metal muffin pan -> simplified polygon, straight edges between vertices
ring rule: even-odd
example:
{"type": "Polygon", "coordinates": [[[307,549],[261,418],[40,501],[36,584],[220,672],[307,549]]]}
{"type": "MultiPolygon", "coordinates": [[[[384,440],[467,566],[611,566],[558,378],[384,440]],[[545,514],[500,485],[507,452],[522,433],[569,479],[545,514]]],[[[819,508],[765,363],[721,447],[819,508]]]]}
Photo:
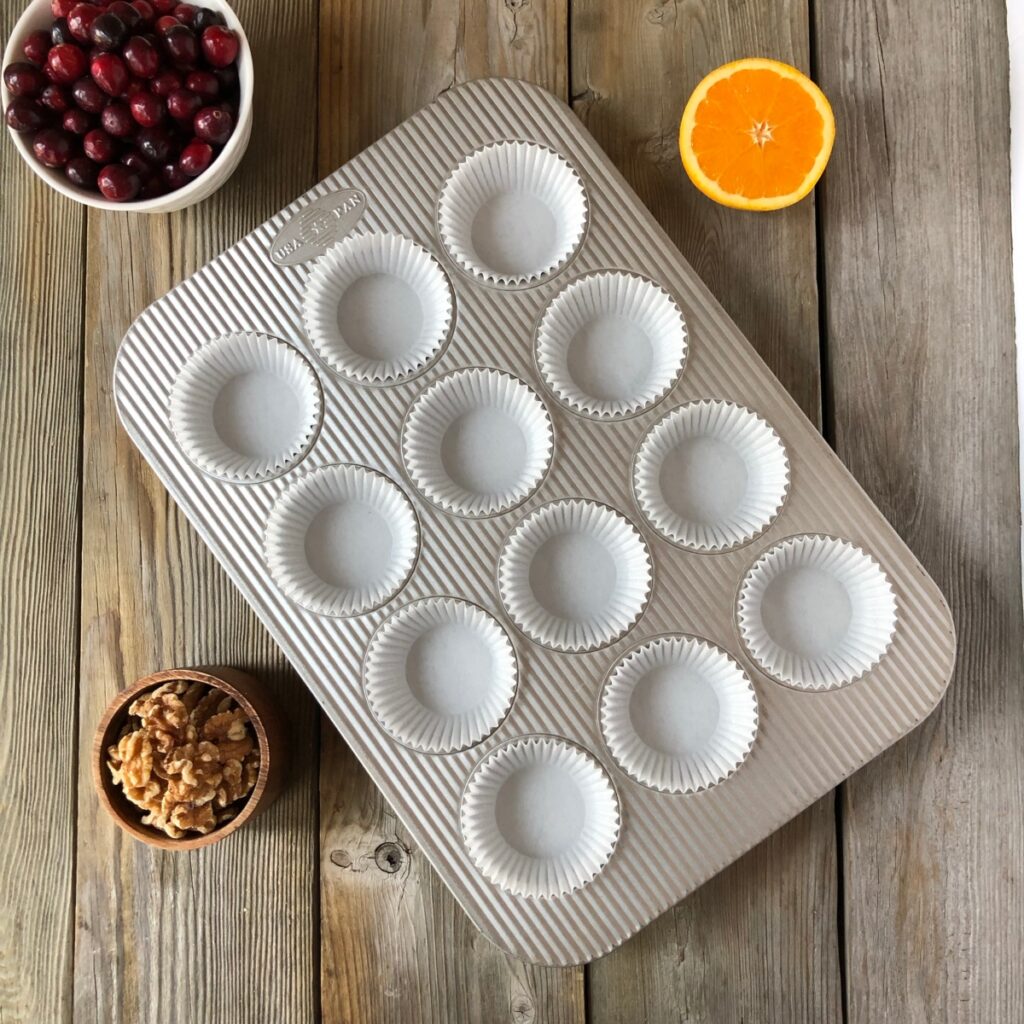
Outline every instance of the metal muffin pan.
{"type": "MultiPolygon", "coordinates": [[[[121,423],[244,595],[476,925],[510,954],[549,965],[585,962],[608,952],[913,728],[939,701],[951,676],[956,644],[949,611],[934,583],[776,380],[569,109],[541,89],[511,80],[482,80],[454,89],[380,140],[141,313],[122,342],[114,374],[121,423]],[[322,358],[310,337],[331,321],[304,319],[303,302],[315,270],[341,252],[369,261],[412,259],[431,280],[431,331],[410,360],[368,365],[357,338],[322,358]],[[229,444],[253,429],[252,476],[192,461],[204,423],[190,419],[189,449],[172,429],[172,395],[186,365],[217,338],[262,335],[291,345],[317,373],[320,393],[270,395],[263,365],[208,400],[205,425],[229,444]],[[433,416],[457,414],[484,387],[520,417],[533,446],[520,480],[470,430],[446,464],[433,416]],[[635,290],[655,301],[640,333],[659,334],[661,377],[629,398],[600,359],[621,354],[627,371],[635,290]],[[594,366],[564,352],[581,328],[572,318],[593,296],[614,306],[623,333],[597,331],[594,366]],[[480,217],[491,237],[474,237],[473,213],[443,195],[475,169],[503,195],[480,217]],[[411,455],[402,436],[415,413],[436,428],[411,455]],[[596,392],[593,403],[552,379],[571,357],[575,381],[596,392]],[[747,443],[766,460],[758,479],[735,451],[747,443]],[[722,516],[722,530],[689,530],[679,519],[722,516]],[[296,435],[275,443],[260,408],[296,435]],[[533,161],[558,163],[559,183],[542,182],[533,161]],[[753,510],[726,520],[746,486],[753,510]],[[376,573],[374,552],[394,551],[394,564],[376,573]],[[575,305],[544,316],[571,287],[575,305]],[[494,501],[471,501],[473,488],[494,488],[494,501]],[[415,245],[375,244],[374,234],[397,236],[415,245]],[[522,196],[541,210],[516,216],[522,196]],[[656,511],[659,485],[672,508],[656,511]],[[479,682],[481,708],[465,696],[479,682]],[[322,395],[320,423],[307,422],[322,395]]],[[[353,323],[406,301],[377,278],[349,311],[353,323]]]]}

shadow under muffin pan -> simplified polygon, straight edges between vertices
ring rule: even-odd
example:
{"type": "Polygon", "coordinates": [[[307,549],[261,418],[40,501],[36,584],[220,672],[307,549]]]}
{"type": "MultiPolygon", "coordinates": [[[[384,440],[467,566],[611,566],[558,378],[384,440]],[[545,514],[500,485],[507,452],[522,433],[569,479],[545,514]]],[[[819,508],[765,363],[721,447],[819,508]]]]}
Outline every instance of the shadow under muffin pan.
{"type": "Polygon", "coordinates": [[[915,726],[943,695],[956,647],[948,611],[938,589],[752,350],[570,111],[543,91],[514,81],[482,80],[451,90],[262,225],[141,314],[121,344],[114,396],[125,427],[475,923],[501,948],[530,961],[566,965],[608,952],[915,726]]]}

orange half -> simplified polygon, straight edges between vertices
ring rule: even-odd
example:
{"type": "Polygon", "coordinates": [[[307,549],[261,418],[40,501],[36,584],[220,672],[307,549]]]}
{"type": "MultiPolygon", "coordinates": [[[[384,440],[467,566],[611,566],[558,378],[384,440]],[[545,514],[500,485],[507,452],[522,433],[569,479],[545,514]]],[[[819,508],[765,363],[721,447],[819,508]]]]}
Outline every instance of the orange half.
{"type": "Polygon", "coordinates": [[[679,144],[683,166],[696,187],[708,197],[724,205],[745,210],[776,210],[796,203],[811,191],[825,169],[834,143],[835,127],[831,106],[820,88],[798,69],[776,60],[750,57],[726,64],[709,73],[697,86],[686,105],[680,125],[679,144]]]}

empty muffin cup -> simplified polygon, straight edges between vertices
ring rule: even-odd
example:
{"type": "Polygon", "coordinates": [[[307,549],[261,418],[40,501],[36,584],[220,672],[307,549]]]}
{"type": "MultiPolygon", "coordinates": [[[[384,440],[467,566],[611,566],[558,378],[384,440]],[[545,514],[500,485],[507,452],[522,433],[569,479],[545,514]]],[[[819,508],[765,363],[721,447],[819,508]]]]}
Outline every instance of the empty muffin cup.
{"type": "Polygon", "coordinates": [[[474,604],[450,598],[429,598],[416,601],[399,610],[380,627],[370,642],[364,668],[364,688],[369,707],[384,729],[398,741],[417,750],[432,753],[449,753],[473,746],[494,731],[508,713],[517,689],[517,661],[508,635],[495,618],[474,604]]]}
{"type": "Polygon", "coordinates": [[[720,551],[748,542],[769,527],[781,510],[789,487],[789,462],[781,439],[769,424],[752,411],[727,401],[703,400],[675,408],[651,428],[642,441],[635,459],[633,481],[637,501],[646,519],[657,532],[674,544],[697,551],[720,551]]]}
{"type": "Polygon", "coordinates": [[[414,566],[419,548],[419,527],[411,502],[397,485],[378,472],[357,465],[337,464],[316,469],[286,488],[270,511],[265,542],[267,563],[274,581],[290,599],[316,613],[335,616],[352,616],[373,610],[392,598],[406,582],[414,566]]]}
{"type": "Polygon", "coordinates": [[[522,287],[538,282],[563,268],[579,249],[587,224],[588,202],[581,178],[564,158],[543,146],[521,140],[490,144],[467,157],[450,175],[440,195],[438,211],[439,231],[444,246],[455,263],[482,282],[503,287],[522,287]]]}
{"type": "Polygon", "coordinates": [[[679,306],[666,291],[645,278],[622,272],[598,272],[579,278],[554,297],[544,313],[536,335],[536,358],[541,375],[558,401],[577,414],[605,419],[626,418],[648,409],[664,397],[677,382],[684,367],[688,350],[687,331],[679,306]]]}
{"type": "Polygon", "coordinates": [[[617,511],[591,500],[560,500],[534,510],[512,531],[499,556],[499,591],[505,607],[518,628],[537,643],[561,651],[575,653],[594,650],[616,641],[636,624],[648,604],[652,585],[652,561],[646,544],[636,527],[617,511]]]}
{"type": "Polygon", "coordinates": [[[388,233],[369,233],[350,237],[330,248],[315,264],[308,279],[303,301],[303,315],[306,331],[319,356],[330,369],[359,385],[384,385],[397,383],[423,371],[439,356],[447,342],[452,327],[454,302],[450,282],[440,264],[426,249],[406,237],[388,233]]]}
{"type": "Polygon", "coordinates": [[[204,472],[232,483],[251,483],[269,479],[292,468],[306,455],[315,440],[321,424],[323,405],[319,379],[307,360],[297,350],[282,341],[264,334],[243,332],[225,335],[204,345],[182,367],[172,387],[169,402],[170,425],[177,442],[188,459],[204,472]]]}
{"type": "Polygon", "coordinates": [[[434,383],[413,403],[402,431],[402,451],[409,477],[426,498],[446,511],[463,516],[486,516],[504,512],[521,503],[539,486],[551,462],[553,447],[553,426],[543,402],[525,382],[500,370],[473,368],[456,371],[434,383]]]}
{"type": "Polygon", "coordinates": [[[471,857],[485,878],[517,896],[555,899],[587,885],[605,867],[614,850],[621,827],[618,797],[605,770],[589,753],[567,741],[548,737],[525,737],[511,741],[490,753],[475,769],[464,792],[461,816],[463,835],[471,857]]]}
{"type": "Polygon", "coordinates": [[[709,642],[690,636],[663,636],[650,641],[628,653],[612,670],[600,697],[600,720],[603,736],[614,759],[625,772],[645,786],[669,793],[693,793],[717,785],[738,769],[750,752],[758,729],[758,706],[753,686],[739,665],[724,651],[709,642]]]}
{"type": "Polygon", "coordinates": [[[742,639],[753,659],[770,677],[799,689],[828,690],[853,682],[878,664],[891,645],[897,625],[896,597],[888,576],[870,555],[846,540],[814,535],[790,537],[765,552],[744,576],[738,599],[738,622],[742,639]]]}

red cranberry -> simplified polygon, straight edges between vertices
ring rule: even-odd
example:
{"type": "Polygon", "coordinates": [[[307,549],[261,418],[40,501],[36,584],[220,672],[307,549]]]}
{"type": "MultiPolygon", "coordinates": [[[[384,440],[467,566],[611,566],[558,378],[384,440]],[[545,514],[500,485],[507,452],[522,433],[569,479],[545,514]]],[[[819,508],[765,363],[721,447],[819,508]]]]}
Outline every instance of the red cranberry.
{"type": "Polygon", "coordinates": [[[104,130],[114,137],[123,138],[131,134],[135,129],[136,125],[126,104],[119,102],[112,102],[104,109],[101,115],[101,123],[104,130]]]}
{"type": "Polygon", "coordinates": [[[69,84],[86,73],[87,67],[86,54],[78,47],[69,43],[65,43],[52,47],[47,56],[46,69],[49,76],[52,80],[61,84],[69,84]]]}
{"type": "Polygon", "coordinates": [[[229,94],[236,92],[238,85],[238,75],[236,66],[230,65],[225,68],[217,69],[215,73],[220,83],[222,92],[229,94]]]}
{"type": "Polygon", "coordinates": [[[195,115],[202,105],[202,99],[196,94],[185,89],[179,89],[167,96],[167,108],[172,117],[181,120],[189,120],[195,115]]]}
{"type": "Polygon", "coordinates": [[[70,31],[66,18],[59,18],[52,23],[50,31],[51,45],[72,44],[76,42],[70,31]]]}
{"type": "Polygon", "coordinates": [[[172,147],[172,139],[169,133],[162,128],[143,128],[136,135],[135,142],[138,149],[146,159],[155,164],[163,163],[170,158],[172,147]]]}
{"type": "Polygon", "coordinates": [[[131,4],[135,9],[139,15],[140,19],[143,24],[149,24],[155,19],[155,11],[151,3],[146,0],[131,0],[131,4]]]}
{"type": "Polygon", "coordinates": [[[39,98],[39,103],[45,107],[57,113],[62,113],[69,108],[70,102],[67,92],[60,86],[54,83],[50,83],[43,91],[39,98]]]}
{"type": "Polygon", "coordinates": [[[169,97],[172,92],[182,87],[182,80],[181,76],[177,71],[171,70],[160,72],[160,73],[153,78],[151,84],[151,91],[155,94],[165,98],[169,97]]]}
{"type": "Polygon", "coordinates": [[[89,157],[82,156],[71,159],[65,167],[65,175],[71,183],[81,188],[92,190],[96,187],[98,167],[89,157]]]}
{"type": "Polygon", "coordinates": [[[108,199],[118,202],[127,202],[133,200],[139,193],[141,186],[141,181],[138,175],[129,168],[117,163],[112,163],[103,167],[98,174],[97,183],[101,194],[108,199]]]}
{"type": "Polygon", "coordinates": [[[16,97],[34,97],[40,94],[48,83],[47,76],[37,67],[27,62],[14,62],[3,69],[3,80],[6,87],[11,94],[16,97]]]}
{"type": "Polygon", "coordinates": [[[100,88],[110,96],[119,96],[125,89],[128,84],[128,72],[122,59],[114,53],[102,53],[91,62],[90,71],[93,79],[100,88]]]}
{"type": "Polygon", "coordinates": [[[73,7],[67,17],[69,31],[78,41],[88,43],[91,39],[91,25],[102,12],[100,8],[91,3],[80,2],[73,7]]]}
{"type": "Polygon", "coordinates": [[[140,36],[132,36],[125,45],[123,49],[124,59],[132,73],[142,78],[151,78],[157,74],[160,62],[157,48],[145,38],[140,36]]]}
{"type": "Polygon", "coordinates": [[[194,64],[198,58],[199,48],[195,35],[184,25],[179,24],[164,33],[163,40],[164,48],[173,62],[179,65],[189,66],[194,64]]]}
{"type": "Polygon", "coordinates": [[[183,172],[190,177],[195,177],[204,172],[209,166],[213,158],[213,149],[209,144],[194,138],[182,151],[179,156],[178,165],[183,172]]]}
{"type": "Polygon", "coordinates": [[[194,22],[198,10],[192,4],[186,3],[179,3],[173,10],[173,15],[183,24],[191,26],[194,22]]]}
{"type": "Polygon", "coordinates": [[[88,158],[98,164],[110,163],[114,158],[117,146],[113,138],[105,131],[101,129],[93,129],[86,134],[83,140],[83,150],[88,158]]]}
{"type": "Polygon", "coordinates": [[[202,49],[207,62],[214,67],[219,68],[227,67],[237,59],[239,48],[238,39],[234,32],[223,26],[214,25],[205,29],[202,34],[202,49]]]}
{"type": "Polygon", "coordinates": [[[157,13],[163,15],[169,14],[177,5],[178,0],[151,0],[152,3],[157,13]]]}
{"type": "Polygon", "coordinates": [[[79,1],[77,0],[51,0],[51,9],[54,19],[66,18],[79,1]]]}
{"type": "Polygon", "coordinates": [[[14,131],[19,133],[37,131],[43,127],[47,119],[43,111],[33,100],[23,97],[16,97],[10,101],[5,112],[5,119],[8,126],[14,131]]]}
{"type": "Polygon", "coordinates": [[[148,92],[139,92],[132,96],[129,102],[129,109],[136,122],[144,127],[152,127],[158,124],[164,118],[166,111],[165,100],[148,92]]]}
{"type": "Polygon", "coordinates": [[[83,110],[76,108],[71,108],[64,113],[62,119],[62,127],[67,131],[75,135],[83,136],[93,127],[93,118],[83,110]]]}
{"type": "Polygon", "coordinates": [[[70,134],[63,131],[54,129],[43,129],[36,134],[33,140],[33,152],[37,160],[48,167],[54,168],[64,166],[72,156],[73,147],[70,134]]]}
{"type": "Polygon", "coordinates": [[[125,24],[126,29],[129,33],[135,30],[141,24],[141,18],[138,11],[126,0],[115,0],[107,5],[107,10],[118,17],[125,24]]]}
{"type": "Polygon", "coordinates": [[[219,107],[205,107],[194,116],[193,127],[196,136],[201,140],[216,145],[223,145],[228,139],[233,131],[234,123],[232,116],[219,107]]]}
{"type": "Polygon", "coordinates": [[[125,24],[117,15],[107,10],[93,21],[90,32],[90,38],[95,47],[103,51],[112,51],[121,46],[127,31],[125,24]]]}
{"type": "Polygon", "coordinates": [[[169,191],[177,190],[187,184],[190,179],[181,169],[176,162],[171,162],[163,165],[160,171],[160,176],[169,191]]]}
{"type": "Polygon", "coordinates": [[[139,196],[140,199],[149,199],[156,198],[166,193],[166,187],[159,176],[153,175],[144,183],[139,196]]]}
{"type": "Polygon", "coordinates": [[[218,96],[220,89],[220,83],[215,74],[209,71],[200,70],[189,73],[185,82],[186,88],[206,100],[213,100],[218,96]]]}
{"type": "Polygon", "coordinates": [[[154,26],[156,30],[160,35],[164,35],[169,30],[179,26],[180,22],[172,15],[165,14],[157,18],[154,26]]]}
{"type": "Polygon", "coordinates": [[[206,28],[215,25],[225,25],[225,18],[219,13],[202,7],[197,13],[193,23],[193,27],[196,32],[201,35],[206,28]]]}
{"type": "Polygon", "coordinates": [[[23,53],[27,60],[38,66],[42,66],[45,62],[47,54],[51,45],[51,40],[48,31],[38,30],[31,33],[26,39],[23,45],[23,53]]]}
{"type": "Polygon", "coordinates": [[[120,157],[120,162],[123,166],[127,167],[138,175],[140,180],[144,182],[153,176],[153,167],[145,157],[137,150],[129,150],[120,157]]]}
{"type": "Polygon", "coordinates": [[[90,113],[100,113],[107,102],[107,97],[91,77],[83,77],[75,82],[71,90],[72,97],[79,108],[90,113]]]}

